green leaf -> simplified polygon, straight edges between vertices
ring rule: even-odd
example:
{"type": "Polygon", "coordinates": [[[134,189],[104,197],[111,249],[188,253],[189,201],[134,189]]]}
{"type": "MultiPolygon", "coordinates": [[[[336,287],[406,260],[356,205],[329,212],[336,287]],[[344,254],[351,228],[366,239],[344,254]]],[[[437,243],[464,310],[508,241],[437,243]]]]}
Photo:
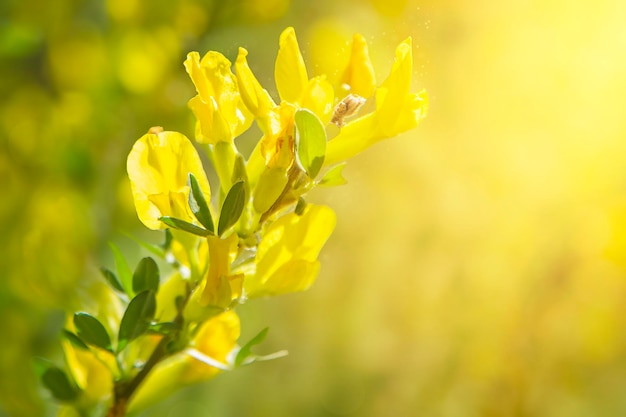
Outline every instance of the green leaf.
{"type": "Polygon", "coordinates": [[[218,235],[220,236],[238,221],[243,211],[245,203],[245,186],[244,181],[237,181],[230,189],[225,199],[221,210],[218,227],[218,235]]]}
{"type": "Polygon", "coordinates": [[[103,276],[112,288],[118,291],[123,293],[125,292],[120,282],[117,277],[113,272],[106,268],[102,267],[100,270],[103,276]]]}
{"type": "Polygon", "coordinates": [[[190,190],[188,202],[191,210],[196,218],[205,228],[211,232],[214,232],[214,226],[212,216],[207,202],[196,178],[192,173],[189,173],[189,181],[190,190]]]}
{"type": "Polygon", "coordinates": [[[322,167],[325,157],[327,140],[324,126],[317,116],[309,110],[305,109],[301,109],[295,112],[296,136],[296,150],[297,160],[300,165],[311,178],[315,178],[322,167]]]}
{"type": "Polygon", "coordinates": [[[136,268],[133,275],[133,290],[135,293],[139,293],[145,290],[150,290],[157,292],[160,280],[160,275],[158,266],[154,260],[150,257],[146,257],[141,259],[136,268]]]}
{"type": "Polygon", "coordinates": [[[240,366],[246,359],[252,355],[251,348],[254,346],[259,344],[264,341],[269,331],[268,326],[262,330],[254,337],[240,349],[236,356],[235,361],[235,366],[240,366]]]}
{"type": "Polygon", "coordinates": [[[75,347],[82,350],[89,350],[89,348],[85,342],[79,337],[75,334],[69,330],[63,329],[62,332],[63,337],[64,337],[75,347]]]}
{"type": "Polygon", "coordinates": [[[130,267],[129,267],[125,258],[119,248],[113,243],[109,241],[109,245],[113,253],[118,274],[120,283],[124,291],[129,297],[133,297],[132,284],[132,273],[130,267]]]}
{"type": "Polygon", "coordinates": [[[317,185],[324,186],[337,186],[346,184],[347,182],[343,176],[342,172],[346,165],[346,161],[342,163],[334,166],[327,171],[317,185]]]}
{"type": "Polygon", "coordinates": [[[138,293],[137,296],[131,300],[122,318],[120,325],[117,350],[118,352],[125,348],[128,343],[146,332],[149,328],[156,311],[156,297],[153,291],[148,290],[138,293]]]}
{"type": "Polygon", "coordinates": [[[61,401],[68,402],[77,398],[79,391],[73,382],[71,382],[66,373],[58,367],[50,367],[46,369],[41,377],[43,383],[50,391],[55,398],[61,401]]]}
{"type": "Polygon", "coordinates": [[[37,376],[37,377],[41,378],[47,369],[55,365],[49,360],[42,357],[33,357],[31,362],[34,371],[37,376]]]}
{"type": "Polygon", "coordinates": [[[105,328],[95,317],[83,312],[74,313],[74,323],[78,336],[86,343],[112,352],[112,347],[110,337],[105,328]]]}
{"type": "Polygon", "coordinates": [[[129,233],[125,233],[125,235],[140,245],[148,251],[154,255],[162,259],[165,258],[165,249],[162,245],[152,244],[138,238],[129,233]]]}
{"type": "Polygon", "coordinates": [[[190,233],[198,236],[205,237],[209,235],[214,234],[210,231],[180,219],[168,216],[164,216],[159,218],[163,223],[170,227],[190,233]]]}
{"type": "Polygon", "coordinates": [[[171,230],[167,229],[165,231],[165,240],[164,242],[161,246],[163,249],[165,251],[169,249],[173,240],[173,236],[171,230]]]}
{"type": "Polygon", "coordinates": [[[307,203],[303,197],[299,197],[298,201],[294,210],[295,213],[299,216],[301,216],[304,212],[307,206],[307,203]]]}

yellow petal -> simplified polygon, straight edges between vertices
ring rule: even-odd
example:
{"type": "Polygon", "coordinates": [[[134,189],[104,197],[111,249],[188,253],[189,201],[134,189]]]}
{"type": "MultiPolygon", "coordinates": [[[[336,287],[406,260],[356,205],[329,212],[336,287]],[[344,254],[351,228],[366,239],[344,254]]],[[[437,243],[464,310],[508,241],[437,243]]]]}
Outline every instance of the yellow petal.
{"type": "Polygon", "coordinates": [[[200,56],[198,52],[189,52],[184,64],[186,70],[193,82],[199,95],[202,99],[207,100],[214,94],[214,92],[205,75],[203,70],[200,65],[200,56]]]}
{"type": "Polygon", "coordinates": [[[345,125],[337,136],[328,142],[324,165],[328,166],[348,159],[361,152],[377,140],[384,139],[376,133],[376,122],[375,113],[370,113],[351,122],[345,125]]]}
{"type": "Polygon", "coordinates": [[[259,292],[253,296],[272,296],[307,290],[314,282],[319,272],[320,266],[320,261],[310,262],[300,259],[292,259],[281,265],[278,269],[268,276],[259,292]]]}
{"type": "Polygon", "coordinates": [[[412,73],[412,53],[411,38],[408,38],[397,47],[395,60],[390,74],[377,91],[376,96],[377,108],[376,112],[379,125],[382,132],[385,137],[393,136],[399,133],[394,128],[398,117],[403,109],[411,99],[410,92],[412,73]]]}
{"type": "Polygon", "coordinates": [[[268,113],[275,105],[269,94],[260,84],[252,72],[248,65],[246,57],[248,53],[245,49],[240,47],[235,64],[236,75],[242,100],[250,112],[257,118],[266,118],[268,113]]]}
{"type": "Polygon", "coordinates": [[[281,294],[288,292],[301,291],[309,287],[316,277],[319,267],[317,260],[318,254],[334,228],[336,220],[334,212],[328,207],[324,206],[308,205],[302,215],[290,213],[280,218],[268,227],[258,248],[256,273],[246,278],[244,285],[248,295],[252,297],[264,295],[281,294]]]}
{"type": "Polygon", "coordinates": [[[332,116],[334,101],[334,91],[332,85],[327,80],[325,76],[318,76],[311,79],[301,101],[301,107],[306,108],[314,112],[320,119],[325,126],[330,120],[332,116]]]}
{"type": "Polygon", "coordinates": [[[132,192],[138,217],[148,228],[155,230],[166,228],[158,219],[163,216],[175,216],[189,222],[195,222],[194,217],[188,207],[187,200],[189,193],[187,182],[189,173],[194,173],[207,200],[210,200],[210,190],[208,181],[197,152],[189,140],[182,134],[175,132],[161,132],[157,134],[146,134],[135,143],[127,159],[127,171],[130,179],[132,192]]]}
{"type": "Polygon", "coordinates": [[[275,65],[275,76],[276,86],[280,96],[281,100],[293,103],[298,103],[307,87],[308,79],[306,68],[301,54],[298,45],[294,29],[291,26],[282,32],[279,42],[279,50],[275,65]]]}
{"type": "Polygon", "coordinates": [[[367,44],[363,36],[359,34],[355,34],[353,38],[350,60],[341,80],[342,84],[347,84],[350,88],[350,93],[358,95],[365,98],[372,96],[374,92],[376,83],[374,69],[370,59],[367,44]]]}

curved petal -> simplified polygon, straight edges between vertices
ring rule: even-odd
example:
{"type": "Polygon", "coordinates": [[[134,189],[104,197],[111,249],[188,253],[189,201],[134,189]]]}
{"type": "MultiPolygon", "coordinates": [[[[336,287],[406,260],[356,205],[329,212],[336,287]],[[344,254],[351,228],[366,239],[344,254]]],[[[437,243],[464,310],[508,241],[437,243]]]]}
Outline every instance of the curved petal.
{"type": "Polygon", "coordinates": [[[359,34],[354,34],[353,39],[350,60],[341,80],[342,84],[347,84],[350,88],[350,93],[358,95],[365,98],[372,96],[374,92],[376,84],[374,69],[369,55],[367,43],[364,37],[359,34]]]}
{"type": "Polygon", "coordinates": [[[275,65],[275,76],[276,86],[280,96],[281,100],[293,103],[298,103],[307,87],[308,79],[306,68],[301,54],[298,45],[295,33],[293,27],[289,27],[282,32],[279,42],[279,50],[275,65]]]}
{"type": "Polygon", "coordinates": [[[396,48],[396,56],[390,74],[377,91],[376,96],[377,107],[376,112],[377,117],[380,128],[384,136],[388,137],[396,135],[399,132],[394,132],[393,128],[399,115],[409,99],[411,85],[412,71],[412,53],[411,38],[408,38],[396,48]]]}
{"type": "Polygon", "coordinates": [[[240,47],[235,64],[236,77],[238,81],[240,94],[243,102],[251,113],[257,118],[267,117],[268,113],[275,105],[269,94],[260,84],[249,67],[246,58],[248,53],[246,49],[240,47]]]}
{"type": "Polygon", "coordinates": [[[139,218],[146,227],[154,230],[166,228],[164,224],[158,219],[163,216],[175,216],[189,222],[195,222],[195,218],[189,209],[187,201],[189,193],[187,182],[189,173],[193,173],[197,178],[206,199],[210,199],[210,187],[199,156],[192,144],[185,136],[177,132],[147,133],[135,143],[127,159],[127,170],[137,213],[139,218]]]}
{"type": "Polygon", "coordinates": [[[253,297],[265,295],[278,294],[304,290],[312,284],[317,274],[319,267],[317,260],[320,251],[334,228],[336,221],[334,212],[327,206],[309,205],[301,216],[292,212],[280,218],[268,227],[258,248],[256,273],[250,277],[246,276],[244,283],[248,296],[253,297]]]}

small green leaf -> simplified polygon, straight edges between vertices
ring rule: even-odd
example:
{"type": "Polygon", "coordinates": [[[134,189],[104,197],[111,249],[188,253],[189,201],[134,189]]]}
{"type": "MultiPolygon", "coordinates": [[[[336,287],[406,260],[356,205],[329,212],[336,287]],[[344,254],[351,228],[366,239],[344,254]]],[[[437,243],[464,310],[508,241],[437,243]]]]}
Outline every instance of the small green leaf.
{"type": "Polygon", "coordinates": [[[136,268],[133,275],[133,291],[136,293],[146,290],[150,290],[157,292],[160,280],[160,275],[158,266],[154,260],[150,257],[146,257],[141,259],[136,268]]]}
{"type": "MultiPolygon", "coordinates": [[[[129,233],[125,233],[125,235],[136,242],[148,251],[154,255],[162,259],[165,258],[165,248],[161,245],[149,243],[136,237],[129,233]]],[[[167,233],[167,228],[166,231],[167,233]]]]}
{"type": "Polygon", "coordinates": [[[210,231],[180,219],[172,217],[166,216],[159,218],[163,223],[170,227],[190,233],[198,236],[205,237],[209,235],[214,234],[210,231]]]}
{"type": "Polygon", "coordinates": [[[347,182],[343,176],[342,172],[346,165],[344,161],[343,163],[334,166],[327,171],[317,185],[324,186],[337,186],[346,184],[347,182]]]}
{"type": "Polygon", "coordinates": [[[245,190],[244,181],[237,181],[231,188],[226,196],[221,210],[218,227],[218,235],[220,236],[238,221],[243,211],[245,203],[245,190]]]}
{"type": "Polygon", "coordinates": [[[240,366],[246,359],[252,355],[251,348],[254,346],[259,344],[264,341],[269,331],[268,326],[262,330],[254,337],[240,349],[236,356],[235,361],[235,366],[240,366]]]}
{"type": "Polygon", "coordinates": [[[55,365],[49,360],[42,357],[33,357],[31,362],[35,373],[39,378],[41,378],[47,369],[55,365]]]}
{"type": "Polygon", "coordinates": [[[75,347],[82,350],[89,350],[89,348],[85,342],[79,337],[75,334],[69,330],[63,329],[62,332],[63,337],[64,337],[75,347]]]}
{"type": "Polygon", "coordinates": [[[153,291],[148,290],[138,293],[137,296],[131,300],[122,318],[120,325],[117,350],[118,352],[125,348],[128,343],[146,332],[149,328],[156,311],[156,297],[153,291]]]}
{"type": "Polygon", "coordinates": [[[163,249],[165,251],[169,249],[173,240],[173,236],[171,230],[167,229],[165,231],[165,240],[163,244],[161,245],[160,245],[163,249]]]}
{"type": "Polygon", "coordinates": [[[55,367],[51,367],[45,370],[41,378],[43,383],[50,391],[55,398],[61,401],[68,402],[77,398],[79,391],[77,387],[70,380],[65,372],[59,368],[55,367]]]}
{"type": "Polygon", "coordinates": [[[124,293],[124,290],[120,282],[117,277],[113,272],[106,268],[102,267],[100,270],[103,276],[112,288],[120,292],[124,293]]]}
{"type": "Polygon", "coordinates": [[[83,312],[74,313],[74,324],[76,328],[77,334],[85,343],[110,351],[112,351],[112,347],[110,337],[105,328],[95,317],[83,312]]]}
{"type": "Polygon", "coordinates": [[[309,110],[305,109],[301,109],[295,112],[296,136],[296,150],[297,160],[300,165],[311,178],[315,178],[322,167],[325,158],[327,141],[326,134],[323,124],[315,114],[309,110]]]}
{"type": "Polygon", "coordinates": [[[191,210],[198,221],[209,231],[214,232],[214,226],[212,216],[207,202],[196,178],[192,173],[189,173],[189,181],[190,190],[188,203],[191,210]]]}
{"type": "Polygon", "coordinates": [[[125,258],[120,250],[116,245],[109,241],[109,245],[113,253],[118,274],[120,283],[124,291],[129,297],[133,297],[132,286],[132,273],[129,267],[125,258]]]}
{"type": "Polygon", "coordinates": [[[305,208],[306,210],[307,203],[303,197],[299,197],[298,201],[294,210],[295,213],[299,216],[301,216],[304,212],[305,208]]]}

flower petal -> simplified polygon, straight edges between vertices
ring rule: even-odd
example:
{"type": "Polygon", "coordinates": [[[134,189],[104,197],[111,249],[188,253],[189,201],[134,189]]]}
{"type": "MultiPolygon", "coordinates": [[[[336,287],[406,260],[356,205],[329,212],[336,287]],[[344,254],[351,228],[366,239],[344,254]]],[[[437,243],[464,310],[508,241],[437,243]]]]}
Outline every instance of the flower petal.
{"type": "Polygon", "coordinates": [[[275,65],[275,76],[276,86],[280,96],[281,100],[293,103],[298,103],[306,89],[308,84],[308,78],[305,64],[299,49],[294,29],[291,26],[282,32],[279,42],[279,50],[275,65]]]}
{"type": "Polygon", "coordinates": [[[370,59],[367,44],[364,37],[359,34],[355,34],[353,38],[350,60],[341,80],[342,83],[350,86],[350,93],[358,95],[362,97],[367,98],[373,95],[376,85],[374,68],[370,59]]]}
{"type": "Polygon", "coordinates": [[[158,219],[163,216],[175,216],[189,222],[195,222],[195,218],[188,207],[187,200],[189,193],[189,188],[187,184],[188,174],[194,173],[206,198],[210,199],[210,187],[199,156],[192,144],[185,136],[177,132],[147,133],[135,143],[127,159],[127,170],[137,213],[139,218],[146,227],[155,230],[167,227],[158,219]]]}
{"type": "Polygon", "coordinates": [[[290,213],[280,218],[268,227],[258,248],[256,273],[250,277],[246,276],[244,283],[248,296],[253,297],[265,295],[282,294],[306,289],[312,284],[317,274],[319,267],[317,260],[320,251],[334,228],[336,221],[334,212],[327,206],[308,205],[302,215],[290,213]]]}
{"type": "Polygon", "coordinates": [[[252,72],[248,65],[246,57],[248,53],[246,49],[240,47],[238,55],[235,64],[236,77],[238,81],[240,94],[243,102],[251,113],[257,118],[267,117],[268,112],[276,105],[269,94],[260,84],[252,72]]]}
{"type": "Polygon", "coordinates": [[[393,65],[390,74],[377,91],[376,96],[377,108],[376,113],[379,125],[384,137],[390,137],[400,133],[394,130],[397,120],[402,110],[410,99],[410,93],[412,73],[412,53],[411,38],[408,38],[396,48],[396,57],[393,65]]]}

